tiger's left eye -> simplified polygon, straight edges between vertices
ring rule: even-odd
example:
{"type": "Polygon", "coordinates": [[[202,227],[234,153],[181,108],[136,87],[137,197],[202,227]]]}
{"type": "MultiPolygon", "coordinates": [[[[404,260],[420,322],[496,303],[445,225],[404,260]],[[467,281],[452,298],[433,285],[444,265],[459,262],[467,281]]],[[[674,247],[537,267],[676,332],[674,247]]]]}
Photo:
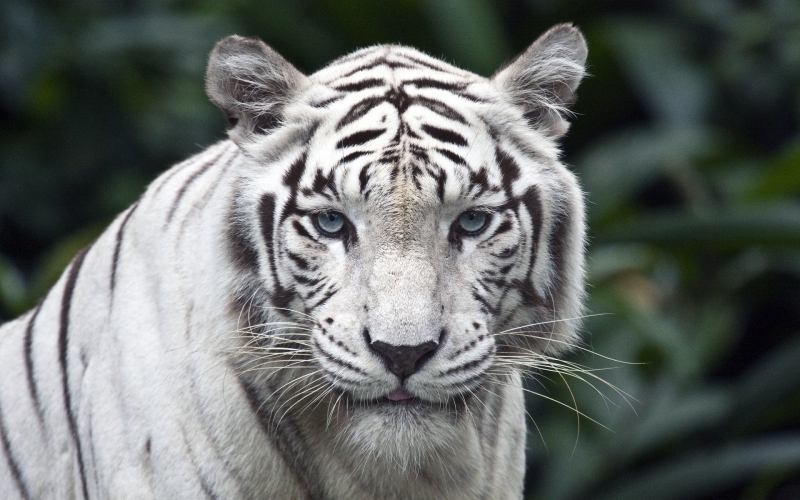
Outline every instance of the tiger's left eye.
{"type": "Polygon", "coordinates": [[[317,213],[314,217],[317,227],[324,236],[332,237],[339,236],[343,230],[345,225],[345,218],[343,214],[333,211],[317,213]]]}
{"type": "Polygon", "coordinates": [[[458,222],[458,229],[464,233],[471,235],[475,235],[481,232],[486,226],[489,219],[488,214],[485,212],[474,210],[463,212],[459,217],[458,222]]]}

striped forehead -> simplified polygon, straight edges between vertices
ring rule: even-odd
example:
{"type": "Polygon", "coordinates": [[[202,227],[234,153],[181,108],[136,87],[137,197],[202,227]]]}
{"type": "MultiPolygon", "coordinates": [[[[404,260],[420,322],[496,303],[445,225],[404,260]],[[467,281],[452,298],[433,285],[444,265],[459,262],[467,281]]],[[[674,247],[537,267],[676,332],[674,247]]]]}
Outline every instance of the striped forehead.
{"type": "Polygon", "coordinates": [[[476,109],[491,103],[492,97],[485,79],[433,59],[415,50],[390,45],[365,50],[339,60],[312,77],[333,92],[315,103],[311,97],[311,106],[325,107],[325,113],[309,145],[308,168],[301,183],[304,194],[351,199],[368,197],[377,191],[383,194],[401,189],[409,196],[432,203],[460,199],[470,195],[489,194],[503,183],[492,154],[485,158],[481,156],[493,151],[493,144],[484,124],[476,113],[476,109]]]}

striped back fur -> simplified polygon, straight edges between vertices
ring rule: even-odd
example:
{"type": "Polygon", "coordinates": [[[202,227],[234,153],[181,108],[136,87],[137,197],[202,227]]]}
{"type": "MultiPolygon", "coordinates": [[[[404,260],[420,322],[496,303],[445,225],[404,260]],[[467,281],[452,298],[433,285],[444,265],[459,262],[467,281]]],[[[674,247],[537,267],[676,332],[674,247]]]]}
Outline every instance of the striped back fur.
{"type": "Polygon", "coordinates": [[[403,46],[374,46],[341,58],[311,76],[305,76],[257,38],[228,37],[219,43],[210,57],[206,86],[210,98],[231,119],[230,137],[167,171],[91,245],[75,258],[57,284],[34,310],[0,328],[0,498],[141,498],[476,499],[521,498],[524,467],[525,418],[520,373],[540,367],[576,342],[583,290],[584,202],[575,177],[560,163],[556,140],[567,131],[566,114],[584,70],[586,47],[580,32],[567,24],[554,27],[491,78],[480,77],[403,46]]]}

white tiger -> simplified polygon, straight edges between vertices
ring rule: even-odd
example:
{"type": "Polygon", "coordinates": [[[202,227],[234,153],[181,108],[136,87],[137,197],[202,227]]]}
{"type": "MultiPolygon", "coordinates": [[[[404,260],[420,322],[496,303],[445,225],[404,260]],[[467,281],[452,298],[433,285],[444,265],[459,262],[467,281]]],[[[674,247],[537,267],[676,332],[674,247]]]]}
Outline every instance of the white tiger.
{"type": "Polygon", "coordinates": [[[518,57],[487,80],[409,48],[391,45],[373,46],[342,58],[306,77],[258,39],[232,36],[218,43],[209,59],[207,94],[231,119],[230,137],[166,172],[92,244],[77,256],[56,285],[34,310],[0,328],[0,498],[327,499],[499,499],[522,497],[526,429],[520,371],[574,344],[583,295],[584,199],[575,178],[560,162],[556,141],[566,130],[565,112],[584,73],[586,45],[580,32],[568,24],[550,29],[518,57]]]}

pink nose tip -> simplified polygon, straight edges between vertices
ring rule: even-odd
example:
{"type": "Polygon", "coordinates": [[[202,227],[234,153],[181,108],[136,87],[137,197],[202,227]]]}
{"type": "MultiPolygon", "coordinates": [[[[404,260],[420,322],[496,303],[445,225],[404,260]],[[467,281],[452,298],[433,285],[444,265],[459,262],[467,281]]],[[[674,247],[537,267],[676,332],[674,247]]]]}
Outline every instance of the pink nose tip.
{"type": "Polygon", "coordinates": [[[400,388],[393,391],[387,395],[387,399],[391,401],[402,401],[412,399],[414,395],[402,388],[400,388]]]}

